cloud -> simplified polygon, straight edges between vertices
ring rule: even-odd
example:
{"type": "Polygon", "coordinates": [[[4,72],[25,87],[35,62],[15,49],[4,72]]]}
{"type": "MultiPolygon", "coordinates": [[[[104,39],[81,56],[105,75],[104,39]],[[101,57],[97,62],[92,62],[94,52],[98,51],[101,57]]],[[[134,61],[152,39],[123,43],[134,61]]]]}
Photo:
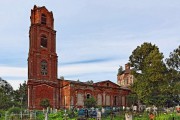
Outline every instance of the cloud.
{"type": "Polygon", "coordinates": [[[15,90],[19,88],[19,84],[21,83],[21,84],[25,81],[27,81],[27,68],[21,67],[12,67],[8,66],[0,65],[0,77],[2,77],[2,79],[6,80],[13,88],[15,90]]]}
{"type": "Polygon", "coordinates": [[[125,58],[124,60],[122,59],[121,61],[117,60],[106,61],[98,63],[78,64],[67,65],[61,66],[60,64],[58,70],[59,76],[64,76],[66,79],[66,77],[70,79],[75,79],[75,80],[79,78],[93,79],[98,80],[110,79],[111,81],[112,77],[114,81],[114,75],[116,78],[117,71],[119,67],[119,65],[123,65],[128,62],[127,61],[125,58]],[[111,74],[111,78],[109,75],[110,74],[111,74]],[[109,76],[107,77],[106,77],[107,75],[109,76]],[[101,75],[104,74],[103,76],[101,75]],[[84,76],[87,75],[86,77],[84,76]],[[107,74],[108,72],[109,74],[107,74]]]}
{"type": "Polygon", "coordinates": [[[27,75],[27,68],[20,67],[16,67],[2,66],[0,64],[0,76],[3,77],[8,77],[6,76],[13,77],[26,77],[27,75]]]}
{"type": "Polygon", "coordinates": [[[20,80],[8,79],[7,82],[10,83],[10,84],[13,88],[15,90],[19,89],[20,85],[20,84],[24,83],[25,80],[20,80]]]}
{"type": "Polygon", "coordinates": [[[72,79],[90,79],[103,80],[105,79],[116,80],[116,76],[119,65],[123,65],[128,62],[128,58],[136,47],[146,42],[150,42],[157,45],[160,49],[160,51],[164,53],[165,57],[168,57],[169,53],[179,45],[180,41],[180,21],[179,23],[180,15],[179,13],[180,9],[180,0],[175,0],[171,1],[167,0],[151,0],[144,2],[144,0],[133,1],[129,0],[124,1],[120,0],[82,0],[76,1],[72,0],[46,1],[29,1],[19,0],[13,2],[9,0],[1,2],[0,15],[3,16],[0,20],[1,25],[0,30],[1,35],[0,40],[1,45],[0,50],[0,77],[8,79],[12,81],[22,81],[27,78],[27,63],[29,39],[30,14],[32,9],[35,4],[38,6],[46,6],[48,10],[53,12],[54,16],[55,24],[57,47],[57,53],[59,57],[58,62],[59,66],[59,74],[72,79]],[[13,9],[6,9],[11,8],[13,9]]]}
{"type": "Polygon", "coordinates": [[[112,58],[108,57],[110,58],[104,58],[94,59],[84,60],[78,61],[66,62],[61,64],[61,66],[67,65],[71,65],[82,64],[86,64],[97,63],[98,64],[99,63],[111,61],[115,59],[116,58],[112,58]]]}

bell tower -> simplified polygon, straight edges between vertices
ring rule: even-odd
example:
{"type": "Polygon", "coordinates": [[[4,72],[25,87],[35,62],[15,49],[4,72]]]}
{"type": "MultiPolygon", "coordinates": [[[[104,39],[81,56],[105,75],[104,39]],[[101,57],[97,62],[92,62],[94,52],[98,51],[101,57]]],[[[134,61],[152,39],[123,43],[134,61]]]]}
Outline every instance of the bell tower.
{"type": "Polygon", "coordinates": [[[57,78],[57,67],[58,57],[56,53],[56,32],[54,29],[54,22],[53,13],[48,11],[44,6],[40,7],[34,6],[35,7],[31,10],[31,14],[30,19],[31,23],[29,33],[29,44],[28,65],[28,108],[31,109],[42,109],[41,105],[40,107],[40,102],[44,99],[48,99],[52,108],[59,108],[59,84],[57,78]]]}

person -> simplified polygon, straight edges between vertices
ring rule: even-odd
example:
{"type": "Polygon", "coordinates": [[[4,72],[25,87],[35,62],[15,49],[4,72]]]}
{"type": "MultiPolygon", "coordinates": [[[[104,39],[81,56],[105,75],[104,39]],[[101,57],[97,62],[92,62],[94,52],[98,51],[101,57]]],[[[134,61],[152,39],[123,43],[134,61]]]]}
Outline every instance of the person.
{"type": "Polygon", "coordinates": [[[155,115],[151,112],[149,115],[149,119],[152,120],[156,119],[155,118],[155,115]]]}

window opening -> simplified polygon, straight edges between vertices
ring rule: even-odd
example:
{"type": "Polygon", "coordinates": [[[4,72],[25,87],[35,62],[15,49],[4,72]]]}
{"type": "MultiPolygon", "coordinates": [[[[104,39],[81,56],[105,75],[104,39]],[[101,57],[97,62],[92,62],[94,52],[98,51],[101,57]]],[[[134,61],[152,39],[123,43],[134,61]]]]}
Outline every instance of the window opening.
{"type": "Polygon", "coordinates": [[[41,16],[41,24],[47,25],[46,24],[46,16],[47,15],[43,14],[41,16]]]}
{"type": "Polygon", "coordinates": [[[47,75],[48,71],[47,73],[47,63],[44,59],[41,63],[41,74],[43,75],[47,75]]]}
{"type": "Polygon", "coordinates": [[[46,36],[42,35],[44,36],[41,36],[41,47],[47,48],[47,40],[46,36]]]}
{"type": "Polygon", "coordinates": [[[92,96],[90,94],[87,94],[86,98],[88,99],[92,96]]]}
{"type": "Polygon", "coordinates": [[[114,96],[114,104],[116,107],[117,103],[117,96],[114,96]]]}

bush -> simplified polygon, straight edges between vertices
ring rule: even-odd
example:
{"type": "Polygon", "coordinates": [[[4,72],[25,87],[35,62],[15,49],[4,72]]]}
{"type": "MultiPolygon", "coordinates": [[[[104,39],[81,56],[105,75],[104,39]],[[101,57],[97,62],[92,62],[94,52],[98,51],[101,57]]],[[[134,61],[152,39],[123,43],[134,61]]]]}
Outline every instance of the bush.
{"type": "Polygon", "coordinates": [[[40,101],[40,106],[44,108],[46,108],[50,106],[50,104],[49,99],[45,98],[40,101]]]}
{"type": "Polygon", "coordinates": [[[13,108],[9,108],[8,111],[8,119],[19,120],[20,119],[20,115],[21,109],[18,107],[11,107],[13,108]]]}
{"type": "Polygon", "coordinates": [[[176,120],[176,119],[179,120],[180,118],[180,116],[176,115],[176,113],[169,114],[163,113],[165,114],[161,114],[156,117],[155,118],[159,120],[163,119],[162,120],[168,119],[169,120],[170,120],[174,118],[176,120]]]}
{"type": "Polygon", "coordinates": [[[0,117],[1,115],[0,120],[4,120],[5,118],[4,119],[5,113],[5,111],[1,110],[0,111],[0,115],[1,113],[0,117]]]}
{"type": "Polygon", "coordinates": [[[54,113],[49,114],[49,120],[55,120],[59,118],[59,119],[63,118],[63,114],[60,110],[60,112],[54,113]]]}
{"type": "Polygon", "coordinates": [[[1,117],[5,115],[5,111],[1,110],[0,111],[1,117]]]}
{"type": "Polygon", "coordinates": [[[38,114],[36,118],[38,120],[44,120],[45,118],[44,114],[38,114]]]}
{"type": "Polygon", "coordinates": [[[19,107],[13,107],[9,109],[8,112],[9,114],[13,113],[16,114],[20,114],[21,110],[19,107]]]}

